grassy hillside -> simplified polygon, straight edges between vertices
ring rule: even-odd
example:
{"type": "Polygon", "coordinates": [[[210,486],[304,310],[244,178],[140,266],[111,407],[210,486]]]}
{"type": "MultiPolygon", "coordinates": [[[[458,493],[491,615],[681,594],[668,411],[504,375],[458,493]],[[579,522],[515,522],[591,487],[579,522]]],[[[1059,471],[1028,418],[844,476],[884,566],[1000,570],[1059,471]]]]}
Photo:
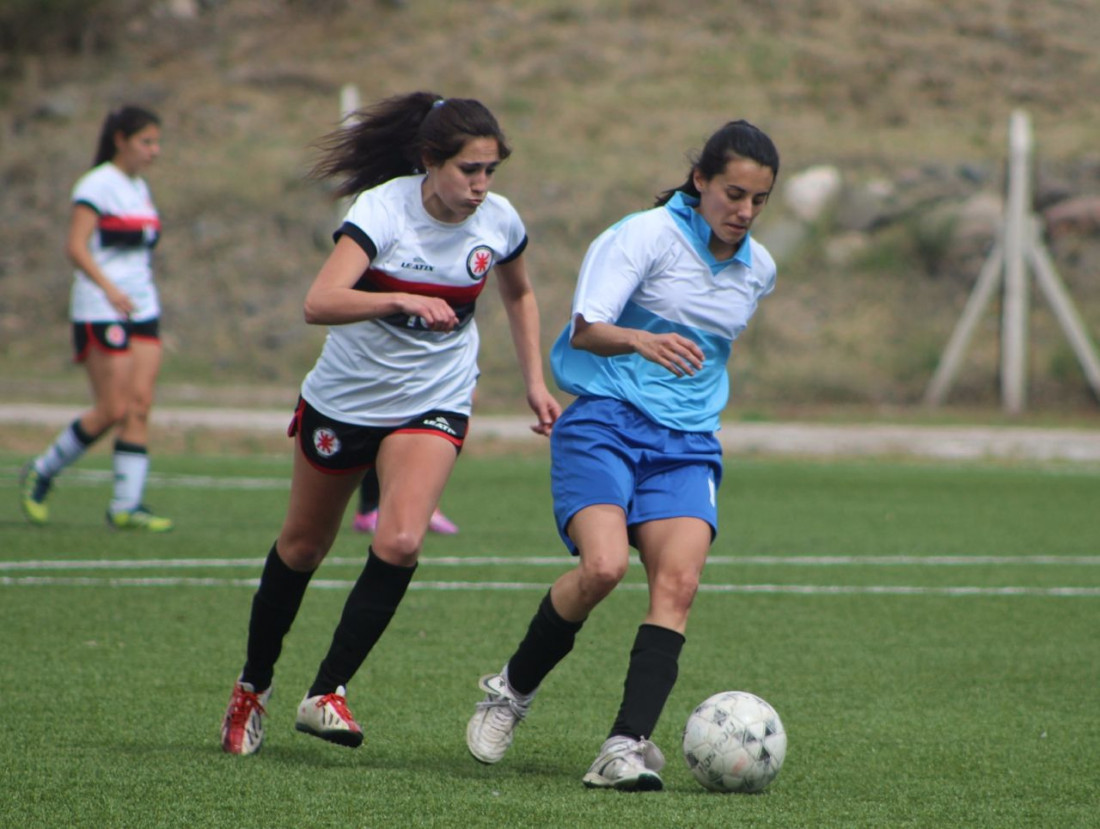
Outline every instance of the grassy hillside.
{"type": "MultiPolygon", "coordinates": [[[[1026,107],[1035,125],[1041,173],[1099,193],[1100,183],[1071,173],[1097,158],[1100,18],[1087,0],[1067,0],[1026,7],[1008,0],[977,0],[968,4],[808,0],[681,3],[674,0],[470,2],[411,0],[402,6],[363,1],[207,0],[193,19],[170,18],[162,5],[130,4],[135,14],[76,49],[58,49],[5,63],[0,130],[0,371],[6,395],[36,393],[42,381],[83,382],[68,364],[66,303],[70,272],[60,252],[69,188],[89,161],[100,119],[108,106],[130,100],[153,106],[165,116],[165,152],[149,178],[167,227],[158,255],[169,354],[166,382],[295,385],[314,358],[323,333],[301,323],[300,300],[328,247],[336,211],[322,188],[305,180],[313,139],[337,125],[340,87],[353,82],[365,100],[418,88],[483,99],[499,115],[517,151],[498,176],[497,187],[519,207],[531,232],[530,263],[542,303],[547,344],[565,319],[577,264],[592,236],[623,214],[649,205],[654,193],[683,181],[689,154],[724,120],[744,116],[771,132],[783,155],[782,177],[816,162],[837,164],[848,183],[973,163],[999,170],[1009,112],[1026,107]]],[[[873,235],[861,255],[835,265],[826,253],[833,226],[826,220],[780,262],[780,285],[734,353],[735,406],[762,413],[836,405],[903,407],[917,404],[975,279],[982,256],[944,258],[930,271],[920,246],[928,244],[910,222],[873,235]]],[[[1036,409],[1094,411],[1095,404],[1054,321],[1037,298],[1032,319],[1031,397],[1036,409]]],[[[484,339],[482,405],[505,410],[522,405],[502,313],[490,290],[479,315],[484,339]]],[[[1100,332],[1100,241],[1080,236],[1060,241],[1052,253],[1092,332],[1100,332]]],[[[952,402],[975,407],[996,406],[997,324],[991,313],[978,333],[952,402]]],[[[760,220],[762,239],[788,219],[778,198],[760,220]]],[[[998,194],[1003,185],[996,174],[979,186],[998,194]]]]}

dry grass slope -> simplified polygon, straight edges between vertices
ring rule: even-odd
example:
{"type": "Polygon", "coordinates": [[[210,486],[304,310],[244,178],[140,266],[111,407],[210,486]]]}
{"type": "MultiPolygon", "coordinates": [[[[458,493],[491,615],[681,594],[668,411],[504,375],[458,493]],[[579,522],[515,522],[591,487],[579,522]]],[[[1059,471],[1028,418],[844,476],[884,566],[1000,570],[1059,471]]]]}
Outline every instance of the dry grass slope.
{"type": "MultiPolygon", "coordinates": [[[[59,251],[70,186],[86,164],[104,107],[126,99],[146,102],[166,116],[166,152],[150,179],[168,228],[158,256],[170,352],[166,380],[294,386],[316,353],[322,334],[301,323],[301,295],[326,252],[335,212],[322,187],[306,181],[311,141],[337,124],[339,87],[355,82],[366,100],[419,87],[483,99],[499,114],[516,150],[496,184],[522,210],[531,235],[530,261],[544,311],[547,344],[565,319],[575,270],[589,240],[607,224],[650,203],[653,193],[682,181],[689,153],[723,120],[745,116],[768,130],[780,144],[785,174],[816,162],[836,163],[851,182],[926,165],[995,164],[1003,157],[1007,116],[1017,106],[1032,113],[1042,162],[1052,167],[1097,155],[1100,19],[1089,0],[1055,0],[1038,6],[1003,0],[956,4],[743,0],[733,3],[638,0],[409,1],[403,8],[367,1],[238,0],[211,3],[193,20],[170,20],[154,9],[134,18],[107,53],[49,56],[9,82],[0,125],[0,363],[9,395],[33,379],[74,379],[66,351],[65,304],[70,272],[59,251]]],[[[824,405],[907,406],[917,402],[967,296],[980,260],[948,263],[948,272],[928,274],[910,237],[899,231],[876,239],[868,256],[842,267],[830,266],[821,253],[829,228],[781,263],[780,286],[734,354],[734,398],[740,408],[769,412],[824,405]]],[[[1088,391],[1050,315],[1036,302],[1032,391],[1037,406],[1090,409],[1088,391]]],[[[486,292],[482,321],[485,407],[511,409],[522,406],[500,305],[486,292]]],[[[1092,331],[1100,331],[1100,254],[1096,240],[1072,239],[1054,252],[1092,331]]],[[[996,322],[990,318],[979,333],[956,398],[970,406],[996,403],[996,322]]],[[[777,201],[762,220],[761,234],[784,216],[777,201]]]]}

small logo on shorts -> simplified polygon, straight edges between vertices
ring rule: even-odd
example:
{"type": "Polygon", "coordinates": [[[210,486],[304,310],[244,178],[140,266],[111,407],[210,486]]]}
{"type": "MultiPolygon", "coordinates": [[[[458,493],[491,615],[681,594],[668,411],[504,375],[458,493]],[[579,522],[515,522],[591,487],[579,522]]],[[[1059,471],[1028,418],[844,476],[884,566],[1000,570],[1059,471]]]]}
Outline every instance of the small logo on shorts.
{"type": "Polygon", "coordinates": [[[111,324],[104,330],[104,339],[108,345],[116,348],[123,347],[126,343],[126,333],[122,325],[116,324],[111,324]]]}
{"type": "Polygon", "coordinates": [[[492,249],[486,245],[477,245],[470,253],[467,258],[466,263],[468,273],[471,279],[476,280],[480,280],[484,278],[493,265],[494,257],[492,249]]]}
{"type": "Polygon", "coordinates": [[[422,421],[422,425],[433,428],[451,435],[456,436],[458,435],[446,419],[440,415],[432,418],[426,418],[422,421]]]}
{"type": "Polygon", "coordinates": [[[340,451],[341,445],[340,441],[334,431],[326,427],[322,427],[315,430],[313,434],[313,442],[316,452],[322,457],[328,458],[331,457],[340,451]]]}

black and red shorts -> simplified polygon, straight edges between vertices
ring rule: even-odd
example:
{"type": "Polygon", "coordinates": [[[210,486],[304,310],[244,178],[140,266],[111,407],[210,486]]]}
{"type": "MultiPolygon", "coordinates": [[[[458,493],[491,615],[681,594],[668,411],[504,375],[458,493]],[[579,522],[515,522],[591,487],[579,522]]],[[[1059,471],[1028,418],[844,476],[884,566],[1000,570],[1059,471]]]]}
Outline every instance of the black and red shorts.
{"type": "Polygon", "coordinates": [[[382,441],[393,433],[420,433],[437,435],[453,444],[457,453],[461,450],[468,428],[468,416],[452,412],[433,410],[413,418],[400,425],[389,427],[375,427],[349,424],[324,416],[301,397],[287,431],[288,437],[297,437],[306,459],[318,470],[334,474],[344,474],[361,471],[374,465],[382,441]]]}
{"type": "Polygon", "coordinates": [[[131,340],[140,339],[159,342],[159,317],[154,319],[137,322],[127,320],[123,321],[94,322],[84,321],[72,323],[74,354],[74,361],[80,363],[86,361],[89,350],[93,347],[108,354],[123,354],[129,351],[131,340]]]}

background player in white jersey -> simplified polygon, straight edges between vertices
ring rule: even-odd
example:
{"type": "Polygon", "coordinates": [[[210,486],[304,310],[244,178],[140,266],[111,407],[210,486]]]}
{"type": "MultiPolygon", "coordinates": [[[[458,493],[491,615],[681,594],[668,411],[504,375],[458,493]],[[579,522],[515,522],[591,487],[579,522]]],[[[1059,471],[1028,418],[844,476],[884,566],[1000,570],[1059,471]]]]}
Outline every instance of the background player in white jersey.
{"type": "Polygon", "coordinates": [[[578,397],[556,423],[551,437],[554,508],[559,534],[580,563],[555,582],[531,621],[525,637],[500,673],[481,678],[480,685],[487,695],[467,725],[467,745],[476,759],[489,764],[501,760],[543,679],[567,653],[587,616],[617,585],[627,570],[630,545],[638,548],[649,584],[649,607],[631,648],[620,709],[606,741],[582,782],[589,787],[634,790],[661,789],[662,755],[650,739],[676,678],[687,619],[717,526],[716,493],[722,473],[721,448],[715,434],[728,396],[727,361],[732,343],[775,282],[775,261],[748,231],[766,203],[778,173],[779,156],[769,136],[745,121],[727,123],[709,139],[684,184],[661,195],[655,208],[626,217],[592,242],[581,268],[570,321],[552,350],[551,361],[559,386],[578,397]]]}
{"type": "Polygon", "coordinates": [[[348,502],[368,468],[376,467],[380,486],[379,518],[364,570],[350,592],[329,649],[297,712],[296,729],[351,748],[363,742],[362,730],[347,707],[346,686],[386,628],[410,583],[429,522],[464,441],[478,372],[475,303],[491,272],[496,275],[537,433],[548,435],[561,410],[543,379],[538,314],[523,255],[528,237],[518,214],[506,199],[488,191],[497,168],[511,152],[495,118],[481,102],[420,92],[384,100],[356,115],[357,119],[322,142],[324,154],[314,173],[343,179],[335,195],[356,197],[336,235],[336,246],[313,281],[305,300],[306,321],[330,326],[321,355],[303,383],[290,434],[296,437],[290,499],[283,527],[268,556],[252,605],[244,667],[234,687],[222,728],[222,749],[238,755],[259,750],[275,664],[310,578],[331,547],[348,502]]]}
{"type": "Polygon", "coordinates": [[[111,428],[117,426],[113,457],[114,491],[106,514],[109,526],[158,532],[172,529],[171,520],[153,514],[142,502],[148,467],[148,422],[162,357],[159,329],[160,306],[151,263],[151,251],[160,236],[160,220],[142,174],[160,154],[160,122],[157,115],[140,107],[126,106],[108,114],[102,127],[92,167],[74,186],[66,252],[76,267],[70,305],[76,358],[88,371],[94,404],[63,431],[47,449],[24,468],[21,494],[24,513],[32,523],[45,524],[50,515],[46,500],[54,479],[111,428]]]}

